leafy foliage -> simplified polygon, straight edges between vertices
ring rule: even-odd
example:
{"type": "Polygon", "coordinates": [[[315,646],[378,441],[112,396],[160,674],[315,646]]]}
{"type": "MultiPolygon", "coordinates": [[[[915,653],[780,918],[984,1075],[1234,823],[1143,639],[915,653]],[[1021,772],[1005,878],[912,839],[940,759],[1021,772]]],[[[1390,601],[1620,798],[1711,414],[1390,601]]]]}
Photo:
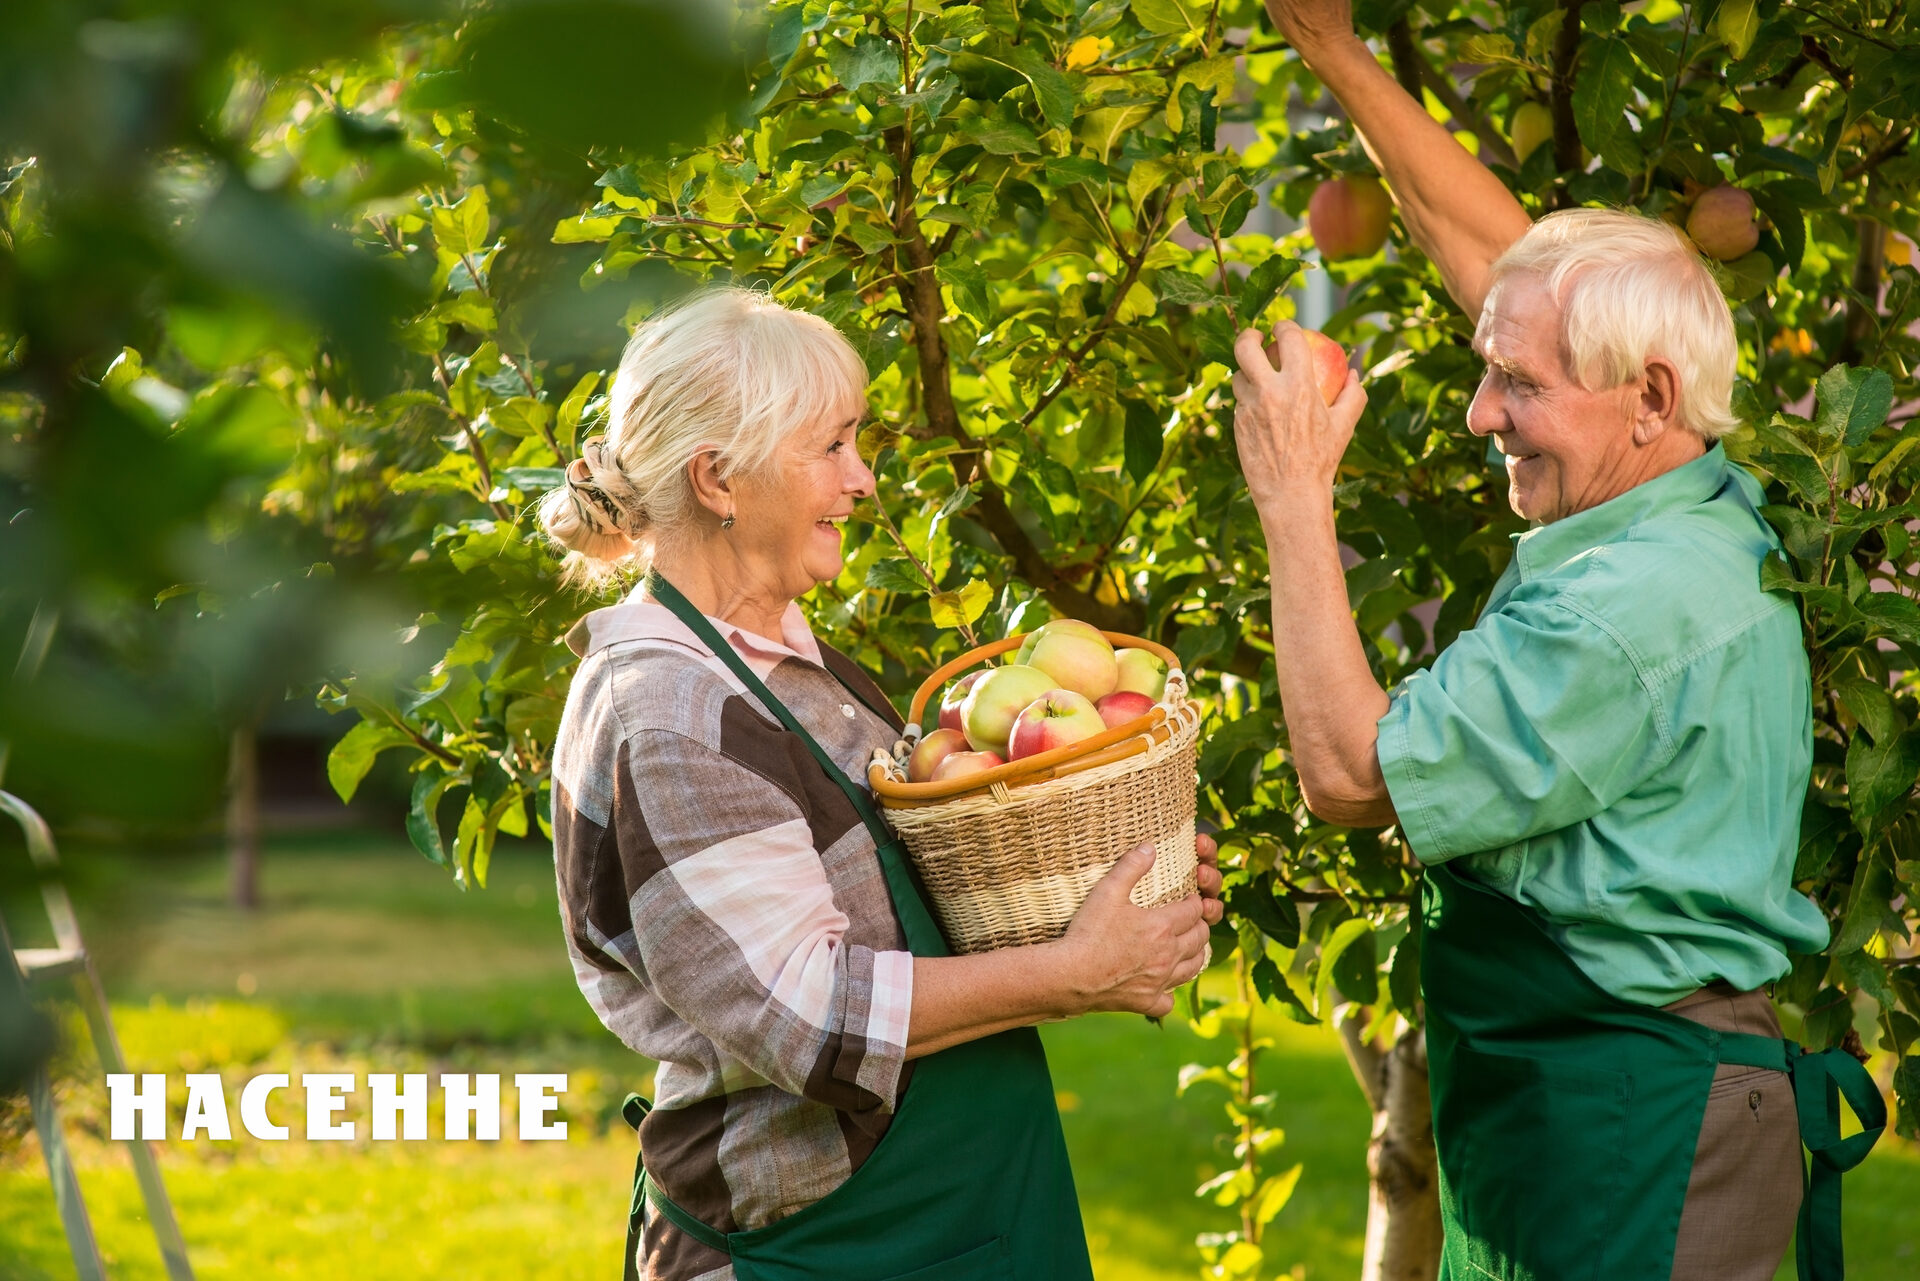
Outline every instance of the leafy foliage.
{"type": "MultiPolygon", "coordinates": [[[[1324,328],[1360,355],[1372,398],[1336,490],[1354,614],[1382,681],[1398,680],[1472,623],[1519,530],[1497,472],[1460,424],[1480,371],[1465,321],[1402,232],[1372,261],[1318,264],[1304,236],[1251,230],[1264,206],[1297,220],[1318,181],[1373,166],[1251,0],[1052,0],[940,5],[871,0],[743,5],[730,33],[699,27],[701,12],[605,0],[491,6],[462,15],[374,0],[337,0],[294,19],[244,6],[144,6],[145,27],[101,2],[98,17],[148,41],[80,45],[50,4],[30,5],[0,76],[0,113],[34,149],[5,156],[0,477],[44,515],[6,535],[6,619],[17,635],[33,600],[90,601],[119,666],[157,624],[135,616],[174,585],[159,618],[233,623],[231,653],[258,653],[266,615],[295,619],[291,637],[392,634],[396,644],[264,647],[331,670],[326,703],[358,714],[329,767],[344,796],[390,748],[414,771],[408,834],[464,884],[484,884],[494,836],[548,823],[548,754],[572,662],[561,635],[589,602],[561,592],[526,513],[596,425],[624,326],[700,280],[751,281],[842,326],[874,377],[864,447],[882,482],[869,522],[850,528],[847,572],[806,601],[815,625],[901,695],[958,648],[1066,614],[1174,645],[1211,710],[1200,775],[1229,860],[1229,920],[1213,941],[1237,998],[1187,1001],[1190,1016],[1247,1039],[1258,1000],[1310,1022],[1357,1003],[1380,1031],[1418,1018],[1417,865],[1397,835],[1330,827],[1302,806],[1274,685],[1263,547],[1231,450],[1226,366],[1235,329],[1294,314],[1294,288],[1323,271],[1342,299],[1324,328]],[[32,69],[174,105],[147,127],[76,138],[32,69]],[[629,76],[606,68],[607,50],[652,60],[629,76]],[[98,502],[102,458],[126,504],[98,502]],[[236,568],[237,549],[271,545],[276,555],[236,568]]],[[[1681,220],[1695,192],[1728,181],[1749,190],[1766,219],[1755,251],[1718,269],[1742,343],[1734,455],[1764,477],[1786,551],[1767,581],[1802,600],[1817,690],[1818,755],[1795,878],[1835,922],[1832,949],[1798,961],[1779,991],[1816,1047],[1864,1034],[1895,1063],[1903,1129],[1915,1129],[1920,976],[1910,939],[1920,854],[1915,518],[1916,207],[1920,40],[1897,5],[1487,4],[1371,0],[1359,13],[1396,72],[1535,211],[1598,201],[1681,220]],[[1529,100],[1550,106],[1555,137],[1518,161],[1501,125],[1529,100]]],[[[1251,1081],[1252,1039],[1226,1077],[1249,1172],[1211,1190],[1241,1223],[1208,1245],[1210,1276],[1253,1276],[1265,1266],[1257,1229],[1286,1196],[1260,1160],[1278,1143],[1251,1081]]],[[[58,705],[8,698],[6,733],[45,743],[58,705]]],[[[116,712],[95,698],[73,722],[107,735],[116,712]]]]}

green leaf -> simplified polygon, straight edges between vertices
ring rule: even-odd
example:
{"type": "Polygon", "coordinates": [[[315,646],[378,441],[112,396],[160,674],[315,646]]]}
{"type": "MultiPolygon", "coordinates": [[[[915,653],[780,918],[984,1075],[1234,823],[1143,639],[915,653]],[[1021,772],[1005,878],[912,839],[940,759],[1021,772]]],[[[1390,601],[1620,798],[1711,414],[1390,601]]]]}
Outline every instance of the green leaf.
{"type": "Polygon", "coordinates": [[[1078,95],[1072,78],[1053,66],[1032,46],[1022,45],[998,53],[984,55],[1013,68],[1026,78],[1048,126],[1055,129],[1070,129],[1073,123],[1078,95]]]}
{"type": "Polygon", "coordinates": [[[519,438],[538,437],[553,418],[553,406],[528,397],[515,397],[490,409],[487,414],[488,422],[508,435],[519,438]]]}
{"type": "Polygon", "coordinates": [[[937,592],[930,598],[932,619],[936,626],[954,628],[970,625],[980,617],[991,603],[994,595],[992,587],[981,579],[969,580],[965,587],[953,592],[937,592]]]}
{"type": "Polygon", "coordinates": [[[1264,934],[1280,946],[1292,950],[1300,945],[1301,925],[1297,905],[1290,899],[1276,891],[1274,878],[1271,873],[1264,873],[1252,882],[1239,886],[1229,894],[1227,906],[1229,912],[1252,923],[1264,934]]]}
{"type": "Polygon", "coordinates": [[[865,587],[900,593],[923,593],[929,590],[927,582],[906,558],[889,558],[877,561],[869,568],[864,581],[865,587]]]}
{"type": "Polygon", "coordinates": [[[869,82],[898,87],[901,78],[898,48],[890,41],[878,35],[862,32],[850,46],[830,41],[824,47],[826,60],[843,87],[850,92],[869,82]]]}
{"type": "Polygon", "coordinates": [[[1584,43],[1572,98],[1573,112],[1580,136],[1594,152],[1601,151],[1617,132],[1625,127],[1626,110],[1632,99],[1636,64],[1628,44],[1618,39],[1609,37],[1584,43]]]}
{"type": "Polygon", "coordinates": [[[1142,103],[1094,110],[1085,114],[1079,120],[1079,136],[1081,143],[1096,154],[1102,163],[1107,163],[1114,147],[1120,138],[1151,115],[1152,109],[1142,103]]]}
{"type": "Polygon", "coordinates": [[[1823,374],[1817,383],[1818,409],[1815,418],[1816,429],[1823,439],[1851,447],[1864,441],[1885,421],[1893,402],[1893,387],[1891,377],[1883,370],[1835,365],[1823,374]]]}
{"type": "Polygon", "coordinates": [[[489,212],[486,192],[483,187],[474,187],[458,202],[450,206],[434,207],[431,218],[437,247],[443,252],[459,257],[478,254],[488,247],[489,212]]]}
{"type": "Polygon", "coordinates": [[[1863,951],[1855,950],[1839,955],[1838,961],[1843,972],[1857,990],[1871,997],[1883,1011],[1893,1009],[1898,1002],[1889,981],[1887,968],[1881,960],[1863,951]]]}
{"type": "Polygon", "coordinates": [[[1328,996],[1335,988],[1348,1000],[1366,1004],[1378,999],[1376,943],[1372,923],[1364,917],[1355,917],[1342,922],[1322,946],[1315,992],[1315,1008],[1324,1016],[1332,1011],[1328,996]]]}
{"type": "Polygon", "coordinates": [[[1144,30],[1157,35],[1181,35],[1200,32],[1205,24],[1201,12],[1177,0],[1132,0],[1131,9],[1135,19],[1144,30]]]}
{"type": "Polygon", "coordinates": [[[449,854],[442,837],[438,819],[438,806],[446,791],[459,781],[458,776],[430,769],[417,774],[412,787],[405,828],[414,846],[432,862],[444,866],[449,863],[449,854]]]}
{"type": "MultiPolygon", "coordinates": [[[[456,878],[463,888],[476,882],[476,855],[486,824],[486,811],[474,796],[468,795],[456,833],[452,855],[456,878]]],[[[484,887],[484,866],[479,873],[478,883],[484,887]]]]}
{"type": "Polygon", "coordinates": [[[1259,1187],[1254,1195],[1251,1211],[1255,1223],[1263,1225],[1269,1224],[1289,1201],[1298,1183],[1304,1168],[1303,1164],[1297,1163],[1287,1171],[1268,1177],[1259,1187]]]}
{"type": "Polygon", "coordinates": [[[1272,958],[1261,955],[1250,967],[1249,976],[1256,993],[1264,1001],[1279,1002],[1286,1013],[1297,1022],[1310,1025],[1319,1022],[1272,958]]]}
{"type": "Polygon", "coordinates": [[[1198,766],[1199,779],[1203,786],[1212,784],[1241,752],[1252,750],[1264,756],[1278,743],[1278,730],[1271,711],[1257,708],[1211,733],[1203,743],[1198,766]]]}
{"type": "Polygon", "coordinates": [[[1831,954],[1842,956],[1865,947],[1882,930],[1895,934],[1904,934],[1904,927],[1899,915],[1890,905],[1891,871],[1883,857],[1862,858],[1855,872],[1846,910],[1830,949],[1831,954]]]}
{"type": "Polygon", "coordinates": [[[1715,19],[1715,31],[1734,59],[1743,59],[1751,47],[1761,24],[1757,0],[1723,0],[1715,19]]]}
{"type": "Polygon", "coordinates": [[[1868,820],[1878,815],[1906,796],[1920,772],[1920,730],[1911,729],[1883,743],[1874,743],[1865,736],[1856,736],[1849,742],[1846,755],[1846,774],[1850,804],[1857,825],[1864,833],[1868,820]]]}
{"type": "Polygon", "coordinates": [[[1109,171],[1105,164],[1085,157],[1055,157],[1047,160],[1042,169],[1049,183],[1056,186],[1064,186],[1082,182],[1099,188],[1106,182],[1109,171]]]}
{"type": "Polygon", "coordinates": [[[1238,313],[1243,325],[1254,326],[1279,291],[1300,269],[1299,261],[1274,252],[1265,257],[1247,276],[1241,286],[1238,313]]]}
{"type": "Polygon", "coordinates": [[[329,753],[326,765],[329,781],[343,802],[349,802],[381,751],[412,742],[410,735],[393,725],[363,719],[348,731],[333,747],[329,753]]]}
{"type": "Polygon", "coordinates": [[[1416,924],[1395,946],[1388,968],[1388,989],[1395,1008],[1412,1021],[1414,1012],[1421,998],[1420,979],[1421,957],[1421,933],[1416,924]]]}
{"type": "Polygon", "coordinates": [[[962,136],[993,154],[1006,156],[1041,153],[1039,142],[1032,129],[1019,120],[998,115],[980,117],[963,122],[956,131],[962,136]]]}
{"type": "Polygon", "coordinates": [[[1158,464],[1164,448],[1163,427],[1158,417],[1147,404],[1131,398],[1124,398],[1124,464],[1126,473],[1136,484],[1143,483],[1152,475],[1158,464]]]}

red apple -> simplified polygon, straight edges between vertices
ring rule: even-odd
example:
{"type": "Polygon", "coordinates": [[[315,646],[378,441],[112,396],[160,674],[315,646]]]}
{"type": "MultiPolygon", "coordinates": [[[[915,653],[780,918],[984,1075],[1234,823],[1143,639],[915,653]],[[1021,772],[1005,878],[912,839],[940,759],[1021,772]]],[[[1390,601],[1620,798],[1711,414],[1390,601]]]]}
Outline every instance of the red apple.
{"type": "Polygon", "coordinates": [[[1119,677],[1113,647],[1097,629],[1075,620],[1059,620],[1048,624],[1032,635],[1032,647],[1024,661],[1049,675],[1057,687],[1074,691],[1092,702],[1112,691],[1119,677]]]}
{"type": "Polygon", "coordinates": [[[1337,178],[1319,184],[1308,203],[1308,225],[1313,241],[1325,260],[1371,257],[1381,249],[1387,239],[1392,202],[1383,186],[1373,177],[1355,175],[1337,178]]]}
{"type": "Polygon", "coordinates": [[[908,759],[908,780],[916,783],[931,780],[938,766],[950,755],[971,750],[965,734],[958,729],[939,728],[926,735],[914,749],[908,759]]]}
{"type": "Polygon", "coordinates": [[[1009,736],[1016,718],[1027,705],[1057,686],[1055,680],[1035,667],[1016,664],[987,670],[968,692],[962,707],[963,730],[975,751],[1006,755],[1009,736]]]}
{"type": "Polygon", "coordinates": [[[1722,261],[1731,261],[1753,251],[1759,238],[1754,201],[1746,191],[1723,184],[1703,192],[1695,201],[1686,223],[1686,231],[1703,253],[1722,261]]]}
{"type": "Polygon", "coordinates": [[[939,729],[962,730],[961,708],[969,689],[985,674],[986,668],[968,673],[949,685],[942,698],[939,709],[938,724],[939,729]]]}
{"type": "Polygon", "coordinates": [[[1016,718],[1010,736],[1008,758],[1015,760],[1064,747],[1102,732],[1107,726],[1090,699],[1070,689],[1054,689],[1031,702],[1016,718]]]}
{"type": "Polygon", "coordinates": [[[1338,397],[1346,384],[1349,372],[1346,352],[1338,343],[1316,330],[1304,330],[1311,355],[1316,382],[1324,403],[1331,406],[1338,397]]]}
{"type": "Polygon", "coordinates": [[[1152,651],[1135,648],[1117,650],[1116,657],[1119,674],[1116,691],[1134,691],[1145,695],[1152,701],[1158,701],[1163,695],[1168,672],[1168,664],[1152,651]]]}
{"type": "Polygon", "coordinates": [[[935,769],[930,781],[940,782],[986,772],[1006,763],[1000,754],[989,751],[976,752],[955,752],[945,758],[935,769]]]}
{"type": "Polygon", "coordinates": [[[1142,693],[1132,690],[1117,690],[1096,702],[1095,708],[1107,728],[1111,729],[1145,716],[1155,706],[1155,700],[1142,693]]]}

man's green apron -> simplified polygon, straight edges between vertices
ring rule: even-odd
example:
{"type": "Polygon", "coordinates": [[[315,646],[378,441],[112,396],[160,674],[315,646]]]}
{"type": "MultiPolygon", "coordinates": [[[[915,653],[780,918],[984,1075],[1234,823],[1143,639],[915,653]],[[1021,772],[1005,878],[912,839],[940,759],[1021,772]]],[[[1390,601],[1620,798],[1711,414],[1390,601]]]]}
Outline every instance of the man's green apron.
{"type": "MultiPolygon", "coordinates": [[[[711,1248],[731,1256],[738,1281],[1091,1281],[1092,1272],[1048,1067],[1036,1030],[1024,1027],[977,1040],[918,1059],[888,1129],[874,1150],[845,1183],[819,1201],[764,1228],[722,1234],[673,1203],[637,1168],[627,1247],[627,1277],[636,1277],[635,1252],[645,1205],[711,1248]]],[[[779,721],[800,740],[848,797],[873,835],[890,895],[910,952],[917,956],[950,955],[903,850],[866,793],[846,776],[697,610],[657,574],[649,582],[649,593],[690,627],[779,721]]],[[[635,1096],[628,1099],[627,1120],[637,1128],[647,1106],[635,1096]]],[[[898,720],[850,685],[849,691],[887,721],[898,720]]]]}
{"type": "Polygon", "coordinates": [[[1622,1001],[1597,987],[1552,938],[1538,912],[1434,864],[1424,874],[1422,970],[1445,1241],[1441,1278],[1509,1281],[1658,1280],[1670,1276],[1680,1220],[1711,1081],[1721,1062],[1790,1073],[1801,1135],[1813,1158],[1797,1232],[1801,1281],[1838,1281],[1842,1274],[1839,1174],[1862,1161],[1886,1122],[1885,1104],[1861,1064],[1837,1049],[1811,1055],[1789,1041],[1711,1029],[1675,1014],[1622,1001]],[[1838,1098],[1842,1091],[1865,1129],[1840,1138],[1838,1098]]]}

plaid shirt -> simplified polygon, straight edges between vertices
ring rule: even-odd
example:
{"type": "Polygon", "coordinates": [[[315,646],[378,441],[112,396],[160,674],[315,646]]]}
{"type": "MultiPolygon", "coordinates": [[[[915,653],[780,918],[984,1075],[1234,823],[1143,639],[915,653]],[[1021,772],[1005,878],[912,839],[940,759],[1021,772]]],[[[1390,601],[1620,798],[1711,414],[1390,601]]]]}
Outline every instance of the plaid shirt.
{"type": "MultiPolygon", "coordinates": [[[[765,1226],[822,1198],[858,1168],[884,1133],[907,1078],[905,1055],[913,970],[870,835],[851,803],[811,756],[668,609],[637,596],[588,615],[567,637],[581,657],[553,753],[553,821],[560,905],[578,985],[604,1024],[638,1053],[657,1061],[656,1106],[640,1131],[650,1175],[673,1201],[722,1232],[765,1226]]],[[[899,731],[848,694],[836,674],[887,706],[877,687],[844,656],[816,642],[796,605],[789,605],[778,642],[711,620],[759,677],[851,777],[860,781],[873,748],[892,746],[899,731]]],[[[649,1281],[715,1281],[733,1276],[727,1258],[650,1216],[640,1263],[649,1281]]]]}

